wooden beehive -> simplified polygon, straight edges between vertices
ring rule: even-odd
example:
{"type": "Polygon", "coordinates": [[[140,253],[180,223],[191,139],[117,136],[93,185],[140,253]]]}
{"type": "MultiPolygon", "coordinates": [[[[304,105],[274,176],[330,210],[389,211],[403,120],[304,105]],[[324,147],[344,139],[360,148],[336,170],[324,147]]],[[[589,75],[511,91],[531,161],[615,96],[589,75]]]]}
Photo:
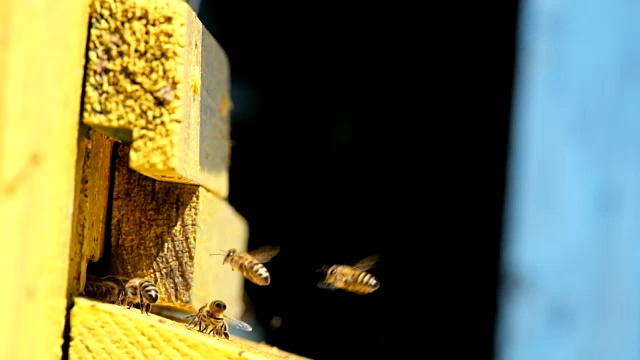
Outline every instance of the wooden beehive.
{"type": "Polygon", "coordinates": [[[2,226],[6,240],[0,270],[9,275],[1,304],[15,315],[3,319],[0,349],[8,358],[71,359],[124,358],[128,359],[233,358],[276,359],[301,357],[235,337],[229,341],[208,337],[165,318],[80,297],[90,268],[117,275],[147,277],[156,282],[162,294],[160,307],[189,311],[216,298],[227,302],[230,315],[238,317],[242,311],[242,277],[207,256],[229,246],[246,250],[249,226],[227,202],[230,149],[230,123],[229,70],[226,55],[186,3],[178,0],[75,0],[71,2],[51,1],[45,5],[3,1],[0,5],[0,33],[9,34],[0,44],[0,170],[2,226]]]}

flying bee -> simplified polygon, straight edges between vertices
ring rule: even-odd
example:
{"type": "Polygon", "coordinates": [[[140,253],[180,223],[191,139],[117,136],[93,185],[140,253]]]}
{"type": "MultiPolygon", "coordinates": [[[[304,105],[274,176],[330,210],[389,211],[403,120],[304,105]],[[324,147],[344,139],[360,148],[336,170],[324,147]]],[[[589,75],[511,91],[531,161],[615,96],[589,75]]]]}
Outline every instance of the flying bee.
{"type": "Polygon", "coordinates": [[[263,263],[266,263],[279,253],[280,248],[276,246],[265,246],[250,252],[241,252],[234,249],[230,249],[227,251],[221,249],[222,253],[214,254],[209,255],[224,255],[223,264],[229,263],[232,269],[240,272],[245,278],[258,285],[265,286],[270,284],[270,275],[263,263]]]}
{"type": "Polygon", "coordinates": [[[198,327],[198,331],[209,334],[221,338],[229,339],[229,324],[230,324],[244,331],[252,331],[252,327],[243,321],[232,318],[224,314],[227,307],[223,301],[219,300],[215,300],[207,304],[203,305],[198,311],[198,313],[186,316],[185,319],[192,319],[186,327],[189,329],[193,329],[196,325],[198,327]]]}
{"type": "Polygon", "coordinates": [[[125,290],[126,278],[115,276],[110,276],[98,277],[90,275],[87,275],[84,289],[82,293],[83,295],[105,302],[120,305],[124,297],[125,290]]]}
{"type": "Polygon", "coordinates": [[[141,278],[133,278],[126,283],[124,295],[122,300],[124,301],[123,305],[130,309],[134,303],[138,303],[140,306],[141,313],[146,313],[148,316],[152,305],[158,301],[159,297],[159,291],[155,284],[149,280],[141,278]]]}
{"type": "Polygon", "coordinates": [[[368,294],[376,290],[380,287],[380,282],[372,275],[365,271],[372,268],[378,260],[378,256],[369,256],[359,261],[352,265],[334,265],[330,267],[324,266],[317,271],[327,272],[325,280],[318,283],[317,286],[321,288],[330,290],[341,289],[357,294],[362,295],[368,294]]]}

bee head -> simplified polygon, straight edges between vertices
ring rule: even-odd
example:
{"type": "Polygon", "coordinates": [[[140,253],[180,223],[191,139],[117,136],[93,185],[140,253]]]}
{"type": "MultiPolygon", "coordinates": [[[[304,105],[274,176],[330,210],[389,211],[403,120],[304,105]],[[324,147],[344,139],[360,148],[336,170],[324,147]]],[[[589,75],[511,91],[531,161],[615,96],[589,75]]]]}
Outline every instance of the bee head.
{"type": "Polygon", "coordinates": [[[223,260],[223,264],[226,264],[231,258],[232,257],[236,254],[236,249],[229,249],[226,253],[223,260]]]}
{"type": "Polygon", "coordinates": [[[218,253],[214,253],[209,255],[212,256],[224,256],[223,260],[223,264],[226,264],[233,255],[235,255],[236,251],[236,249],[232,249],[226,250],[222,249],[220,251],[222,252],[218,253]]]}
{"type": "Polygon", "coordinates": [[[212,302],[214,307],[222,310],[226,310],[226,305],[223,301],[219,300],[216,300],[212,302]]]}
{"type": "Polygon", "coordinates": [[[223,301],[219,300],[215,300],[210,303],[210,307],[209,311],[215,316],[219,316],[221,314],[225,311],[227,307],[225,303],[223,301]]]}
{"type": "Polygon", "coordinates": [[[326,271],[327,275],[327,279],[328,278],[335,276],[338,272],[338,269],[339,265],[333,265],[326,271]]]}

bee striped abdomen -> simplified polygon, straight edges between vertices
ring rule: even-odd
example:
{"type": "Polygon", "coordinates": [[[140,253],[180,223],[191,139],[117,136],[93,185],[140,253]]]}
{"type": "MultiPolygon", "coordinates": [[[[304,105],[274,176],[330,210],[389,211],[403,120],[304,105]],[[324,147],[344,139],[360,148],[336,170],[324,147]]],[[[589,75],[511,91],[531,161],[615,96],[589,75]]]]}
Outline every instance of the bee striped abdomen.
{"type": "Polygon", "coordinates": [[[238,257],[236,261],[232,261],[232,266],[238,270],[245,278],[258,285],[263,286],[270,284],[270,275],[268,271],[265,266],[261,263],[251,258],[245,256],[241,256],[243,257],[238,257]]]}
{"type": "Polygon", "coordinates": [[[158,301],[159,297],[159,292],[157,288],[154,283],[148,280],[145,280],[141,285],[141,291],[144,298],[150,303],[155,303],[158,301]]]}
{"type": "Polygon", "coordinates": [[[135,303],[139,303],[141,312],[145,312],[148,314],[151,309],[152,304],[156,303],[159,298],[159,291],[153,282],[149,280],[141,278],[134,278],[129,280],[125,287],[126,293],[125,301],[124,305],[130,309],[135,303]]]}
{"type": "Polygon", "coordinates": [[[223,264],[229,263],[232,269],[238,271],[248,280],[257,285],[265,286],[270,284],[270,274],[263,264],[271,260],[279,251],[279,247],[274,247],[268,246],[253,251],[249,253],[239,252],[235,249],[230,249],[226,252],[223,264]]]}
{"type": "Polygon", "coordinates": [[[377,257],[373,256],[362,259],[352,266],[348,265],[334,265],[328,268],[323,267],[322,271],[326,271],[326,277],[324,281],[318,283],[318,287],[324,288],[329,290],[342,289],[346,291],[362,295],[368,294],[376,290],[380,287],[379,281],[372,275],[365,271],[372,266],[377,261],[377,257]]]}
{"type": "Polygon", "coordinates": [[[265,266],[258,262],[252,260],[247,262],[244,267],[245,272],[243,275],[247,278],[254,283],[258,285],[268,285],[270,282],[270,275],[265,266]]]}
{"type": "Polygon", "coordinates": [[[372,292],[378,289],[380,285],[379,281],[372,275],[368,273],[363,271],[358,274],[353,276],[351,281],[347,283],[346,290],[356,293],[361,294],[367,294],[372,292]]]}

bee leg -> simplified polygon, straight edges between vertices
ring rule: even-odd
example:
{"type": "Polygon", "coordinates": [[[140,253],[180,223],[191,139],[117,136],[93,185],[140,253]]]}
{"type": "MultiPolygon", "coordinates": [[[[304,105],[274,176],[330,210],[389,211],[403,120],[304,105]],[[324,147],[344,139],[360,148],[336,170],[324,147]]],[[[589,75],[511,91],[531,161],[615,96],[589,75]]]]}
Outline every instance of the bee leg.
{"type": "Polygon", "coordinates": [[[144,309],[146,308],[146,305],[141,292],[139,292],[139,304],[141,312],[141,314],[144,313],[144,309]]]}
{"type": "Polygon", "coordinates": [[[229,340],[229,333],[228,331],[224,331],[223,334],[225,338],[225,339],[229,340]]]}
{"type": "Polygon", "coordinates": [[[149,312],[150,312],[152,305],[153,304],[149,303],[145,305],[146,314],[150,316],[149,312]]]}
{"type": "Polygon", "coordinates": [[[186,326],[188,329],[192,329],[193,327],[191,326],[194,321],[195,321],[196,317],[194,316],[186,326]]]}

